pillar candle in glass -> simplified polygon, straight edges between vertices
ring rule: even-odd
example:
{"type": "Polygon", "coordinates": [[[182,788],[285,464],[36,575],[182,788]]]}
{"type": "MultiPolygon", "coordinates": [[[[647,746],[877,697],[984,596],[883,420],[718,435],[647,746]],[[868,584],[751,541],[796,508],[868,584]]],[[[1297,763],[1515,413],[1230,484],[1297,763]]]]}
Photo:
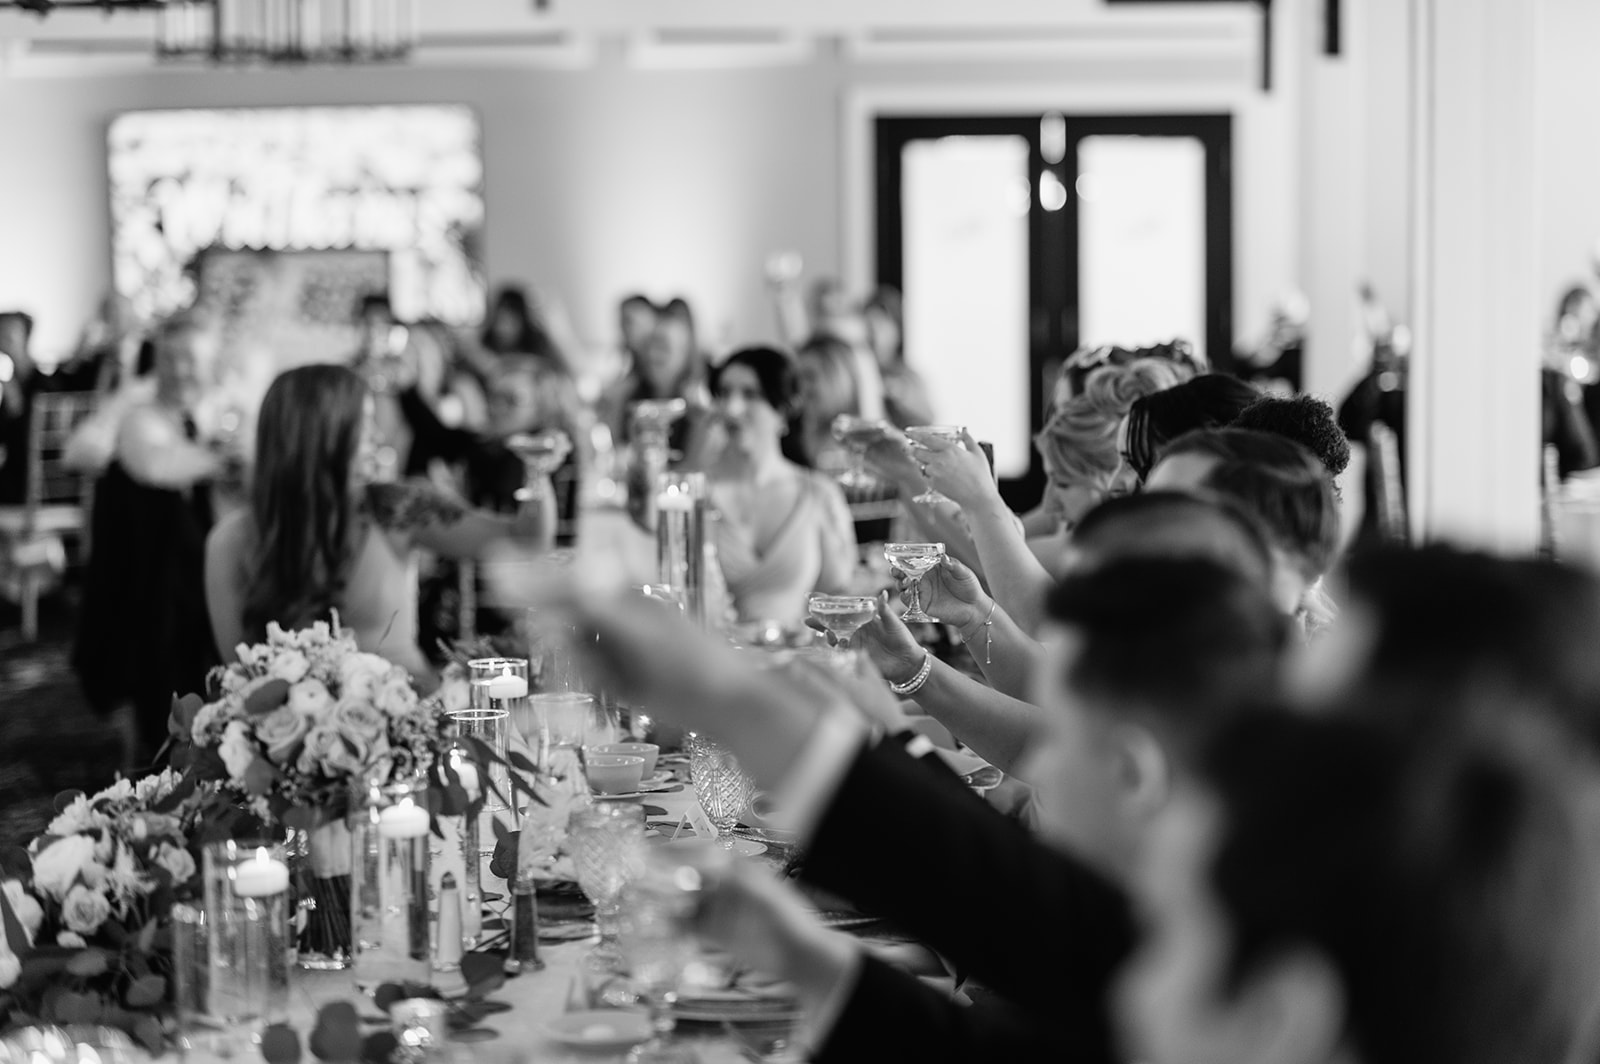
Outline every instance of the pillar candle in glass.
{"type": "Polygon", "coordinates": [[[513,716],[526,714],[529,691],[529,668],[527,658],[483,658],[469,661],[469,709],[451,713],[461,735],[477,738],[496,752],[502,763],[487,766],[493,786],[487,796],[485,808],[490,814],[507,812],[508,786],[504,762],[509,749],[509,734],[513,716]]]}
{"type": "Polygon", "coordinates": [[[424,780],[412,779],[384,785],[370,783],[351,826],[356,857],[352,886],[355,980],[358,988],[369,993],[382,983],[427,982],[430,974],[430,917],[429,884],[431,818],[427,810],[424,780]]]}
{"type": "Polygon", "coordinates": [[[288,974],[293,943],[289,935],[289,871],[284,850],[276,844],[229,841],[208,844],[203,850],[208,1002],[210,1016],[225,1026],[258,1037],[261,1027],[285,1019],[288,999],[288,974]]]}

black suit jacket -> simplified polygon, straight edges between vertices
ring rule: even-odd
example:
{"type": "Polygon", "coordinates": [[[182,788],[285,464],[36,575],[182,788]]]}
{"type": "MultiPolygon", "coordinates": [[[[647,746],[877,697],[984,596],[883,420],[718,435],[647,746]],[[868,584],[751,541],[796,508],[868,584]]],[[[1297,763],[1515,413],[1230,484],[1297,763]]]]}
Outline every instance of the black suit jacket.
{"type": "Polygon", "coordinates": [[[870,962],[819,1060],[868,1059],[879,1035],[894,1042],[895,1055],[910,1059],[1004,1059],[1025,1045],[1041,1046],[1041,1027],[1048,1025],[1050,1056],[1096,1063],[1116,1060],[1107,1005],[1112,978],[1135,944],[1136,930],[1123,891],[1081,861],[1042,844],[969,791],[943,764],[913,757],[898,743],[886,742],[860,751],[816,832],[801,874],[810,882],[886,918],[936,951],[1016,1008],[960,1007],[910,977],[870,962]],[[907,1053],[907,1037],[914,1037],[930,1057],[907,1053]]]}

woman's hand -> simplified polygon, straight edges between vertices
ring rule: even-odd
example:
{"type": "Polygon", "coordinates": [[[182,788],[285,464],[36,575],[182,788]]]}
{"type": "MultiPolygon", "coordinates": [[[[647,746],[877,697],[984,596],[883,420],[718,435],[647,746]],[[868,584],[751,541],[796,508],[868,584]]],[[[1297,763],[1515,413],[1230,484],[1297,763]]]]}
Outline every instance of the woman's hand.
{"type": "Polygon", "coordinates": [[[914,677],[920,668],[927,652],[891,608],[886,593],[879,598],[876,616],[858,631],[855,637],[856,644],[866,652],[871,664],[891,683],[904,684],[914,677]]]}
{"type": "Polygon", "coordinates": [[[889,429],[868,445],[865,454],[865,465],[873,475],[894,485],[907,497],[921,492],[928,485],[921,473],[919,463],[913,458],[909,439],[897,430],[889,429]]]}
{"type": "MultiPolygon", "coordinates": [[[[921,578],[917,592],[923,611],[945,623],[954,625],[965,635],[972,629],[982,625],[993,603],[982,587],[974,572],[959,561],[947,555],[937,567],[921,578]]],[[[902,575],[898,577],[902,602],[910,604],[914,587],[918,582],[902,575]]]]}
{"type": "Polygon", "coordinates": [[[921,473],[934,488],[954,501],[964,510],[971,510],[1000,500],[999,490],[986,457],[977,442],[964,430],[959,443],[934,436],[925,436],[917,441],[921,457],[921,473]]]}

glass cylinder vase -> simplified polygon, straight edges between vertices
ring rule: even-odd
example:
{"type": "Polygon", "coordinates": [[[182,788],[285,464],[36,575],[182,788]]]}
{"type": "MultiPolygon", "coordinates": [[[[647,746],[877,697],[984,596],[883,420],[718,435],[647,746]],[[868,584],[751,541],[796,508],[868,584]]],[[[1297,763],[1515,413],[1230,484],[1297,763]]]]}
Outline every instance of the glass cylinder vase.
{"type": "Polygon", "coordinates": [[[310,830],[289,829],[286,850],[292,874],[297,965],[305,970],[342,970],[349,966],[352,949],[351,900],[352,844],[349,828],[343,819],[331,819],[310,830]]]}
{"type": "Polygon", "coordinates": [[[369,993],[384,983],[427,982],[430,974],[430,925],[429,884],[431,819],[427,809],[425,780],[418,778],[387,784],[371,783],[351,822],[354,859],[350,897],[354,935],[353,965],[356,987],[369,993]]]}
{"type": "Polygon", "coordinates": [[[287,1017],[289,959],[292,951],[289,929],[290,876],[283,847],[262,842],[255,844],[230,840],[206,845],[203,855],[207,969],[207,1005],[211,1016],[226,1028],[258,1034],[260,1028],[287,1017]]]}

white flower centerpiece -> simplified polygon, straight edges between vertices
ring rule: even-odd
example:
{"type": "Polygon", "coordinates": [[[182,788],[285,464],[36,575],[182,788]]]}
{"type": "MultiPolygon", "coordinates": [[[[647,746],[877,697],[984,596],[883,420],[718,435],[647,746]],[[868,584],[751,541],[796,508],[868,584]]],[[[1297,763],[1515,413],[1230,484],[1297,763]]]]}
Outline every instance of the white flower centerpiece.
{"type": "Polygon", "coordinates": [[[122,780],[93,796],[71,791],[57,797],[58,815],[28,849],[6,853],[0,871],[0,1029],[33,1024],[98,1024],[122,1029],[155,1054],[167,1044],[161,1012],[169,1000],[173,968],[168,923],[173,902],[199,894],[195,848],[204,834],[203,812],[210,795],[171,769],[135,782],[122,780]]]}
{"type": "Polygon", "coordinates": [[[438,701],[420,699],[406,670],[379,656],[359,651],[351,631],[338,629],[336,614],[332,626],[324,621],[294,632],[269,624],[265,643],[237,647],[237,661],[212,672],[212,702],[192,696],[175,701],[170,729],[175,746],[171,758],[198,781],[217,781],[241,808],[288,831],[291,853],[297,860],[295,883],[301,964],[310,967],[343,967],[348,963],[351,943],[350,883],[352,848],[345,818],[371,787],[424,778],[430,815],[461,815],[482,801],[482,794],[468,794],[456,770],[460,757],[447,756],[454,745],[451,719],[438,701]]]}

